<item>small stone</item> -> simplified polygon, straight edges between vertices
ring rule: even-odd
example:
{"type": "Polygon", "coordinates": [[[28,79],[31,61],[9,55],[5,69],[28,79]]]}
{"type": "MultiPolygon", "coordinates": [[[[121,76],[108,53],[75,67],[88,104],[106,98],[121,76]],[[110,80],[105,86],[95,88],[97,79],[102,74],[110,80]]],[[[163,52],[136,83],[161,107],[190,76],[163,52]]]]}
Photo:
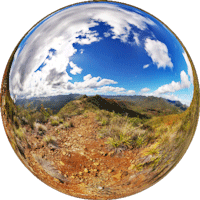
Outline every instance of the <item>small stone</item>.
{"type": "Polygon", "coordinates": [[[97,169],[92,170],[95,172],[97,172],[97,169]]]}
{"type": "Polygon", "coordinates": [[[86,173],[88,173],[89,172],[87,168],[85,168],[84,171],[86,173]]]}
{"type": "Polygon", "coordinates": [[[79,172],[79,176],[80,174],[82,177],[83,173],[84,172],[79,172]]]}
{"type": "Polygon", "coordinates": [[[122,174],[122,175],[127,176],[128,174],[127,170],[126,172],[125,170],[122,174]]]}
{"type": "Polygon", "coordinates": [[[66,155],[66,152],[62,152],[63,155],[66,155]]]}
{"type": "Polygon", "coordinates": [[[117,174],[112,176],[112,177],[117,179],[120,180],[122,175],[120,172],[117,174]]]}
{"type": "Polygon", "coordinates": [[[71,176],[72,179],[76,178],[74,177],[76,176],[71,176]]]}
{"type": "Polygon", "coordinates": [[[116,151],[112,151],[107,154],[111,157],[114,156],[115,152],[116,151]]]}
{"type": "Polygon", "coordinates": [[[65,164],[61,161],[60,160],[60,164],[64,166],[65,164]]]}
{"type": "Polygon", "coordinates": [[[100,164],[97,162],[94,163],[95,166],[99,166],[100,164]]]}
{"type": "Polygon", "coordinates": [[[110,169],[108,169],[108,173],[111,173],[113,171],[110,169]]]}
{"type": "Polygon", "coordinates": [[[61,182],[56,178],[54,178],[54,182],[55,181],[59,183],[61,182]]]}
{"type": "Polygon", "coordinates": [[[98,189],[101,190],[104,188],[100,186],[99,187],[98,185],[98,189]]]}
{"type": "Polygon", "coordinates": [[[128,169],[129,170],[133,170],[135,166],[134,164],[131,164],[128,169]]]}

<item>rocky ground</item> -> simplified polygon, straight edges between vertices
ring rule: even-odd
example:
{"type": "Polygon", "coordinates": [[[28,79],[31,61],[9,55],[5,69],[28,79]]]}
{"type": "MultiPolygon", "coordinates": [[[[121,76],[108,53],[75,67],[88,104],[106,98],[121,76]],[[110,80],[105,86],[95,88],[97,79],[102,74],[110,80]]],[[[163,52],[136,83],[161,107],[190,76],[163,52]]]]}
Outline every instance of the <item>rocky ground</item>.
{"type": "MultiPolygon", "coordinates": [[[[105,139],[100,139],[98,136],[98,130],[102,127],[95,119],[95,113],[90,112],[85,115],[72,116],[69,120],[72,122],[73,126],[66,129],[63,124],[56,126],[52,126],[49,122],[45,124],[47,132],[38,134],[37,130],[33,130],[28,126],[26,126],[26,138],[21,141],[17,140],[18,154],[21,159],[28,168],[41,180],[50,186],[62,192],[78,197],[89,199],[112,199],[134,194],[150,186],[166,173],[169,170],[173,163],[158,166],[155,171],[155,160],[159,158],[159,154],[145,154],[145,150],[148,146],[141,149],[129,149],[125,150],[120,148],[114,149],[107,145],[105,139]],[[51,138],[47,140],[43,138],[51,138]]],[[[141,129],[136,127],[135,131],[144,131],[141,129]]]]}

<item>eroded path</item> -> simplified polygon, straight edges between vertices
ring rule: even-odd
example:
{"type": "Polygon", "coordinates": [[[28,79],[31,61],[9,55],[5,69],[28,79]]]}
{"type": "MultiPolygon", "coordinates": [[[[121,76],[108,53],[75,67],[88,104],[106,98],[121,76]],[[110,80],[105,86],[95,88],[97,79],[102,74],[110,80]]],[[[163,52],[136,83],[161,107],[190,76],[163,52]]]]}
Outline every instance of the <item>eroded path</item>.
{"type": "MultiPolygon", "coordinates": [[[[25,149],[25,155],[29,168],[36,176],[47,184],[57,189],[62,192],[75,196],[90,199],[110,199],[122,197],[136,193],[146,188],[152,184],[153,177],[160,176],[167,171],[168,167],[159,170],[153,171],[152,162],[152,155],[144,155],[142,149],[123,150],[119,148],[117,149],[110,149],[105,140],[98,137],[98,131],[101,127],[95,119],[95,113],[89,112],[86,116],[84,115],[73,116],[70,120],[74,126],[65,130],[62,125],[52,127],[49,121],[46,125],[48,131],[44,134],[50,137],[54,136],[57,140],[47,144],[43,139],[44,135],[41,136],[27,128],[27,139],[30,147],[25,149]],[[138,166],[138,163],[142,164],[142,169],[132,167],[134,166],[138,166]]],[[[139,132],[143,130],[135,130],[139,132]]]]}

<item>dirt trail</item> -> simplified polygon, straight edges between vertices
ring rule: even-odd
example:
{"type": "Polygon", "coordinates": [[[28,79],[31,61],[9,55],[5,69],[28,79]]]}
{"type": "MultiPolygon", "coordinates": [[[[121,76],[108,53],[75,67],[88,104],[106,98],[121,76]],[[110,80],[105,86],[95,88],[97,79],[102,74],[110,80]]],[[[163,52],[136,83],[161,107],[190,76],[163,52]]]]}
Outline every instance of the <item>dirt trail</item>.
{"type": "Polygon", "coordinates": [[[27,140],[30,146],[29,148],[25,147],[25,158],[28,163],[27,167],[40,179],[47,184],[57,189],[62,192],[75,196],[90,199],[110,199],[122,197],[136,193],[148,187],[151,181],[153,176],[156,176],[156,173],[152,172],[152,168],[144,168],[142,171],[138,170],[134,170],[132,166],[136,165],[136,163],[151,163],[151,157],[141,155],[141,149],[125,150],[118,148],[117,150],[109,148],[106,144],[106,139],[100,139],[98,136],[98,131],[101,126],[95,119],[95,113],[91,112],[84,115],[73,116],[70,120],[74,126],[66,130],[61,123],[59,126],[52,126],[49,121],[46,125],[48,131],[47,131],[45,135],[41,136],[27,127],[27,140]],[[46,136],[54,136],[57,140],[53,143],[46,144],[42,139],[46,136]],[[127,193],[122,193],[123,191],[127,193]]]}

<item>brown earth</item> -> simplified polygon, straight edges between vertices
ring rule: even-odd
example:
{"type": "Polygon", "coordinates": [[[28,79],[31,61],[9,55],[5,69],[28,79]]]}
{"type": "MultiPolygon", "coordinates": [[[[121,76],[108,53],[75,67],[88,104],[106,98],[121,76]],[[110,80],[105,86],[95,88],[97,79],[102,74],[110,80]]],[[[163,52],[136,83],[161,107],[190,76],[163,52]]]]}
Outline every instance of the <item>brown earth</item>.
{"type": "MultiPolygon", "coordinates": [[[[91,112],[86,115],[73,116],[70,120],[74,126],[66,130],[61,123],[59,126],[52,126],[49,121],[46,125],[48,131],[44,135],[40,135],[35,130],[31,130],[29,126],[26,126],[26,140],[18,143],[18,155],[22,161],[33,173],[36,176],[45,183],[54,188],[64,193],[72,195],[77,197],[91,199],[114,199],[134,194],[147,188],[154,183],[168,171],[171,165],[167,165],[159,167],[155,170],[152,164],[153,155],[144,155],[145,149],[129,149],[125,150],[120,148],[112,149],[107,145],[105,139],[100,139],[98,136],[98,130],[102,127],[95,119],[95,113],[91,112]],[[43,140],[44,136],[55,136],[56,140],[48,144],[43,140]],[[139,167],[135,168],[132,166],[138,166],[138,164],[142,165],[142,169],[139,167]]],[[[134,131],[141,131],[143,130],[137,129],[134,131]]]]}

